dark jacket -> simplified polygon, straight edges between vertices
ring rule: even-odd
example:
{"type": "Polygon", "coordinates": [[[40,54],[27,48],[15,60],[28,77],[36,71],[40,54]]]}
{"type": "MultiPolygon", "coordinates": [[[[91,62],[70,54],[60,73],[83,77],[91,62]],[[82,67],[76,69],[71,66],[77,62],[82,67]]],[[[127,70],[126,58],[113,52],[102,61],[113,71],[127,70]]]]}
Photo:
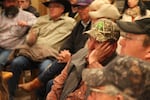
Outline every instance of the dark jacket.
{"type": "Polygon", "coordinates": [[[73,54],[77,52],[79,50],[84,47],[86,42],[88,38],[88,35],[87,34],[83,34],[83,32],[89,30],[91,27],[91,22],[89,23],[88,24],[85,29],[84,27],[81,22],[82,21],[79,21],[74,28],[70,36],[67,41],[66,41],[61,49],[62,50],[67,49],[65,50],[69,50],[71,54],[73,54]]]}
{"type": "Polygon", "coordinates": [[[32,7],[34,6],[30,6],[26,9],[22,9],[29,12],[30,12],[36,16],[37,17],[41,16],[40,15],[39,12],[37,12],[36,8],[32,7]]]}

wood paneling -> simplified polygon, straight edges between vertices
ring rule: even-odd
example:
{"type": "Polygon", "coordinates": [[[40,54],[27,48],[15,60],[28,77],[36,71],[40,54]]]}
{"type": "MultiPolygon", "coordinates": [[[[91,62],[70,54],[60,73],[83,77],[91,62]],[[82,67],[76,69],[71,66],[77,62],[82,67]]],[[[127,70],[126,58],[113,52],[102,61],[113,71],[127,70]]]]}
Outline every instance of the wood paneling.
{"type": "Polygon", "coordinates": [[[39,11],[40,15],[44,15],[47,14],[47,8],[41,3],[47,1],[48,0],[30,0],[32,1],[32,5],[39,11]]]}

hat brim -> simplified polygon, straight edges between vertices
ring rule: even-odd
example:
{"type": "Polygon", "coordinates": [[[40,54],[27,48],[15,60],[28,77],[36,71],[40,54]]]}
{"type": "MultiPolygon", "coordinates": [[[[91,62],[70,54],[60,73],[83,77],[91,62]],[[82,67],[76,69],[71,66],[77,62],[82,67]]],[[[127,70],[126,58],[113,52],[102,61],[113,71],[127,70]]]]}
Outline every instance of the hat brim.
{"type": "Polygon", "coordinates": [[[139,34],[143,34],[146,32],[135,22],[126,22],[117,20],[116,22],[119,28],[123,31],[128,33],[139,34]]]}
{"type": "Polygon", "coordinates": [[[48,7],[51,2],[49,1],[45,2],[42,3],[42,4],[47,7],[48,7]]]}
{"type": "Polygon", "coordinates": [[[45,6],[48,7],[50,3],[59,3],[63,5],[65,9],[64,12],[65,13],[70,11],[71,9],[71,5],[69,1],[67,0],[50,0],[52,1],[48,1],[41,3],[45,6]]]}

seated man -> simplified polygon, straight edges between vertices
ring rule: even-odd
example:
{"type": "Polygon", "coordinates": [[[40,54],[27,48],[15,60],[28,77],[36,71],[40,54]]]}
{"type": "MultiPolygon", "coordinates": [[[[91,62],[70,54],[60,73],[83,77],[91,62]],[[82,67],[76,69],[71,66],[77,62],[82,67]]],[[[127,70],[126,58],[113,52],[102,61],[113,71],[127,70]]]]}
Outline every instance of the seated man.
{"type": "Polygon", "coordinates": [[[36,21],[37,20],[35,16],[30,13],[27,12],[22,10],[17,7],[17,0],[3,0],[2,2],[2,6],[4,7],[0,13],[0,69],[2,66],[2,68],[6,65],[8,57],[13,49],[23,44],[24,43],[27,32],[29,29],[36,21]]]}
{"type": "Polygon", "coordinates": [[[45,6],[49,8],[49,12],[47,15],[39,17],[35,25],[33,25],[28,34],[26,38],[26,44],[15,49],[13,58],[14,57],[15,57],[12,61],[10,65],[10,71],[13,72],[13,77],[8,80],[8,86],[9,92],[11,97],[15,95],[15,91],[18,85],[19,79],[22,71],[25,70],[39,68],[39,72],[41,72],[45,70],[48,66],[50,64],[55,60],[59,53],[59,51],[62,45],[66,41],[72,30],[76,22],[73,18],[65,16],[64,13],[68,12],[69,11],[71,6],[68,0],[52,0],[43,3],[45,6]]]}
{"type": "Polygon", "coordinates": [[[121,46],[120,51],[120,55],[126,55],[136,57],[147,61],[150,62],[150,34],[149,36],[150,32],[150,18],[143,18],[139,20],[134,21],[136,22],[131,22],[117,21],[118,26],[121,30],[121,35],[122,37],[119,42],[120,46],[121,46]]]}
{"type": "Polygon", "coordinates": [[[146,62],[143,61],[137,58],[125,56],[117,56],[113,61],[108,64],[108,66],[102,69],[100,68],[91,69],[87,69],[83,70],[82,76],[83,80],[87,86],[88,87],[87,92],[88,93],[87,100],[98,100],[96,99],[105,100],[148,100],[150,99],[150,95],[147,95],[147,99],[141,98],[143,99],[138,99],[143,95],[144,97],[144,93],[150,94],[150,92],[148,93],[149,92],[145,92],[149,90],[146,88],[150,86],[150,69],[149,67],[150,63],[146,62]]]}
{"type": "MultiPolygon", "coordinates": [[[[69,99],[73,100],[75,99],[80,100],[84,100],[85,98],[85,92],[86,88],[84,88],[85,86],[82,82],[81,74],[83,69],[87,67],[90,68],[94,63],[94,65],[98,65],[100,63],[103,65],[105,65],[115,57],[116,55],[115,51],[117,47],[117,41],[119,37],[119,30],[114,22],[108,19],[104,18],[105,19],[100,19],[94,24],[92,29],[84,33],[90,34],[88,35],[91,37],[89,37],[87,45],[88,47],[88,51],[86,48],[82,49],[72,56],[72,59],[68,62],[66,66],[63,70],[61,74],[57,76],[54,80],[54,85],[53,85],[51,90],[47,96],[47,100],[55,99],[58,100],[64,100],[69,99]],[[101,52],[101,54],[97,53],[100,52],[101,52]]],[[[102,65],[98,66],[96,67],[102,67],[100,66],[102,65]]]]}

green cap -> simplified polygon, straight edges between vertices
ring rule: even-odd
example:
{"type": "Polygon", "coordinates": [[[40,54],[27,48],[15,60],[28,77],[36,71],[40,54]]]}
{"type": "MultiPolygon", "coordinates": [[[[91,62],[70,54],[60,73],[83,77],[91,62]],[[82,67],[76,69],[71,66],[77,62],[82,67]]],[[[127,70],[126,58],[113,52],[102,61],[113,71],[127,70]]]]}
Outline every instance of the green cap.
{"type": "Polygon", "coordinates": [[[84,32],[85,33],[89,34],[89,35],[97,40],[97,41],[102,42],[109,40],[113,40],[117,41],[119,39],[120,33],[119,28],[118,28],[116,23],[109,19],[103,18],[98,20],[92,25],[92,26],[91,30],[84,32]]]}

